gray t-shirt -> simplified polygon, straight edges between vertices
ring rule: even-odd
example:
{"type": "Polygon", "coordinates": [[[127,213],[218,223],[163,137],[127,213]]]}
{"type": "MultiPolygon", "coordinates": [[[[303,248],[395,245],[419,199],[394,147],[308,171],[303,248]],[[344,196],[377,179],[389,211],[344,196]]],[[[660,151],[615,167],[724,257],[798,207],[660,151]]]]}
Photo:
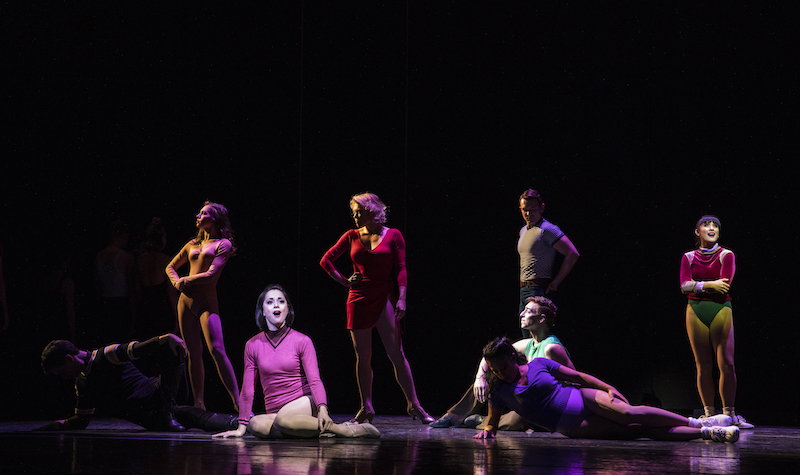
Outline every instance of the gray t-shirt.
{"type": "Polygon", "coordinates": [[[552,246],[565,235],[557,226],[542,218],[541,222],[529,229],[525,225],[520,229],[517,249],[520,256],[520,281],[532,280],[542,278],[552,278],[552,271],[557,251],[552,246]]]}

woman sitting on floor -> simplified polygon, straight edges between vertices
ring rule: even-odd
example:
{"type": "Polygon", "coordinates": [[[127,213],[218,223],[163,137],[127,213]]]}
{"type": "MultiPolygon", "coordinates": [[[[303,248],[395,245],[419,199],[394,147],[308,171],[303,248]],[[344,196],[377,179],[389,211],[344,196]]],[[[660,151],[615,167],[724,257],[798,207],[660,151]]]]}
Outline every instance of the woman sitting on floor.
{"type": "Polygon", "coordinates": [[[327,434],[340,437],[360,437],[377,438],[381,433],[371,424],[335,424],[328,415],[326,393],[319,375],[318,364],[315,348],[309,337],[291,328],[295,314],[285,291],[280,285],[270,285],[259,296],[256,311],[256,323],[262,331],[247,342],[245,348],[245,369],[240,397],[239,425],[237,429],[217,434],[213,437],[241,437],[247,432],[261,438],[309,438],[327,434]],[[267,414],[251,416],[257,376],[260,377],[267,414]]]}
{"type": "Polygon", "coordinates": [[[473,437],[477,439],[493,438],[503,409],[507,407],[515,411],[523,418],[548,430],[574,438],[613,439],[624,440],[645,437],[657,440],[690,440],[699,438],[721,442],[737,442],[740,428],[733,426],[730,416],[722,415],[701,419],[686,417],[655,407],[630,405],[614,387],[590,375],[576,371],[547,358],[535,358],[529,364],[525,362],[506,338],[499,338],[490,342],[482,352],[492,374],[489,396],[489,413],[487,427],[473,437]],[[571,382],[580,384],[580,388],[561,384],[571,382]]]}

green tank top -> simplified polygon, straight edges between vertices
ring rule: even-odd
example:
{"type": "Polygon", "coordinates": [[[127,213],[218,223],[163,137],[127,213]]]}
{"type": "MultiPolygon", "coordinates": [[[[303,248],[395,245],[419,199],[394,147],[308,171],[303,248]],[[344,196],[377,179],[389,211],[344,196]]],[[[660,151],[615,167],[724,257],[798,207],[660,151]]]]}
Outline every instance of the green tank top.
{"type": "Polygon", "coordinates": [[[545,353],[546,347],[550,344],[557,344],[563,347],[569,357],[569,353],[568,351],[556,336],[552,334],[537,344],[535,340],[531,339],[528,343],[525,350],[525,355],[529,361],[535,358],[546,358],[545,353]]]}

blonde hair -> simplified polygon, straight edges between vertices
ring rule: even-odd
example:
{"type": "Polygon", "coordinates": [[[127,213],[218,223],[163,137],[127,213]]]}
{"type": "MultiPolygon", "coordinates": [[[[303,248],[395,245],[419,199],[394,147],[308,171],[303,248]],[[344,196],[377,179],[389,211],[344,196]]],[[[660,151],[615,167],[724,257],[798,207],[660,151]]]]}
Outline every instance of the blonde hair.
{"type": "Polygon", "coordinates": [[[373,214],[373,220],[377,223],[382,224],[387,221],[386,213],[389,208],[380,199],[377,195],[368,192],[352,195],[350,202],[351,208],[354,203],[358,203],[373,214]]]}

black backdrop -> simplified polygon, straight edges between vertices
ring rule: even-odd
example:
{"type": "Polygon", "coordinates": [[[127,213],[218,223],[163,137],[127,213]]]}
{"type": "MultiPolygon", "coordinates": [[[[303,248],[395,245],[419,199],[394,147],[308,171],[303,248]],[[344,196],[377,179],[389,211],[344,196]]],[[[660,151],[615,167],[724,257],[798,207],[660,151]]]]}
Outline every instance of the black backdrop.
{"type": "MultiPolygon", "coordinates": [[[[685,299],[678,290],[679,256],[693,245],[693,224],[702,213],[717,213],[723,224],[721,244],[736,251],[738,270],[733,288],[739,383],[737,408],[756,423],[797,423],[797,323],[791,302],[797,213],[792,211],[797,130],[796,41],[788,7],[712,8],[630,4],[614,6],[502,4],[466,5],[461,2],[364,3],[358,6],[313,2],[252,6],[160,6],[52,2],[24,8],[3,5],[0,28],[3,70],[2,244],[12,326],[1,335],[4,417],[52,417],[71,407],[70,390],[39,375],[37,359],[48,333],[36,311],[43,271],[57,253],[71,251],[78,288],[78,317],[92,310],[91,261],[106,242],[105,230],[111,219],[125,219],[136,238],[154,215],[162,218],[169,231],[168,253],[176,252],[193,233],[193,216],[206,198],[228,205],[241,252],[226,267],[219,286],[227,349],[239,373],[244,342],[254,333],[253,308],[258,292],[270,282],[287,286],[298,311],[296,327],[314,339],[333,413],[354,413],[358,404],[349,337],[344,328],[344,291],[318,267],[319,258],[351,224],[347,208],[350,194],[367,190],[378,193],[390,206],[389,224],[402,230],[408,243],[409,289],[406,348],[424,407],[439,416],[469,385],[482,347],[491,336],[516,336],[518,195],[530,186],[544,193],[547,218],[561,227],[581,251],[580,261],[560,289],[561,320],[557,328],[577,367],[614,383],[636,403],[651,392],[668,408],[685,410],[700,406],[694,385],[693,360],[683,326],[685,299]]],[[[405,404],[384,353],[375,351],[375,409],[382,414],[402,414],[405,404]]],[[[207,380],[211,408],[229,409],[217,376],[207,380]]]]}

